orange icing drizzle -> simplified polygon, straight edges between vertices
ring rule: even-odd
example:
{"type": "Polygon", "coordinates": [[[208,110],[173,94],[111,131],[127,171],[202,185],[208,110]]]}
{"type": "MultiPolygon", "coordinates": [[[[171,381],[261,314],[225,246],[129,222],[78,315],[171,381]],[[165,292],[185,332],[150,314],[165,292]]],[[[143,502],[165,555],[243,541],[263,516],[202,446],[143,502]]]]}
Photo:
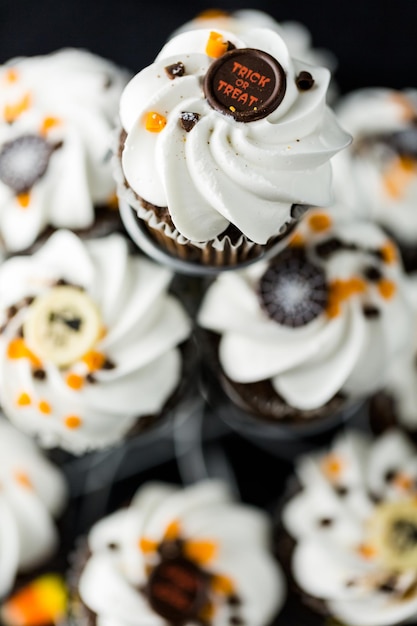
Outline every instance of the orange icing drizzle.
{"type": "Polygon", "coordinates": [[[344,461],[340,457],[335,454],[330,454],[323,458],[321,464],[321,468],[324,474],[331,480],[338,478],[341,474],[343,470],[344,466],[344,461]]]}
{"type": "Polygon", "coordinates": [[[389,241],[385,243],[380,250],[383,260],[385,263],[390,264],[396,261],[397,257],[397,251],[395,245],[390,241],[389,241]]]}
{"type": "Polygon", "coordinates": [[[31,106],[31,97],[29,93],[26,93],[18,103],[14,104],[6,104],[4,108],[3,113],[4,118],[7,123],[12,123],[24,112],[31,106]]]}
{"type": "Polygon", "coordinates": [[[65,418],[64,422],[66,427],[72,430],[78,429],[82,424],[82,421],[80,417],[75,415],[70,415],[65,418]]]}
{"type": "Polygon", "coordinates": [[[366,282],[362,279],[358,277],[353,277],[346,280],[336,279],[329,285],[329,295],[328,304],[326,310],[328,317],[333,318],[339,315],[341,310],[341,303],[352,296],[366,291],[366,282]]]}
{"type": "Polygon", "coordinates": [[[230,595],[235,592],[235,587],[233,581],[229,577],[221,575],[214,575],[211,581],[211,586],[214,592],[219,593],[226,595],[230,595]]]}
{"type": "Polygon", "coordinates": [[[14,477],[17,482],[22,486],[29,489],[33,489],[33,486],[31,481],[27,473],[23,471],[18,470],[14,472],[14,477]]]}
{"type": "Polygon", "coordinates": [[[26,345],[23,338],[14,338],[9,344],[7,350],[7,357],[12,360],[14,359],[25,358],[29,359],[32,365],[38,368],[43,364],[41,362],[26,345]]]}
{"type": "Polygon", "coordinates": [[[106,360],[106,356],[98,351],[89,351],[83,356],[81,360],[85,363],[91,373],[102,368],[106,360]]]}
{"type": "Polygon", "coordinates": [[[16,199],[21,208],[25,209],[29,206],[30,202],[30,196],[29,192],[23,192],[21,193],[16,195],[16,199]]]}
{"type": "Polygon", "coordinates": [[[143,537],[138,541],[138,545],[142,552],[146,554],[152,553],[157,551],[158,545],[159,544],[155,541],[143,537]]]}
{"type": "Polygon", "coordinates": [[[303,246],[305,242],[304,238],[301,233],[297,232],[291,237],[291,238],[289,242],[289,246],[294,247],[299,247],[303,246]]]}
{"type": "Polygon", "coordinates": [[[192,541],[190,540],[185,542],[184,547],[184,552],[187,557],[195,562],[199,563],[201,565],[205,564],[211,561],[215,556],[217,552],[217,546],[215,542],[209,541],[192,541]]]}
{"type": "Polygon", "coordinates": [[[308,217],[308,223],[311,229],[316,232],[323,232],[327,230],[331,227],[332,223],[330,216],[325,213],[314,213],[308,217]]]}
{"type": "Polygon", "coordinates": [[[51,412],[51,408],[50,404],[46,401],[45,400],[41,400],[38,405],[38,408],[40,412],[46,415],[49,415],[51,412]]]}
{"type": "Polygon", "coordinates": [[[376,556],[377,552],[376,548],[370,544],[369,544],[364,543],[359,545],[358,550],[359,553],[363,558],[368,559],[372,559],[376,556]]]}
{"type": "Polygon", "coordinates": [[[42,123],[40,130],[40,134],[44,136],[47,135],[48,131],[53,128],[61,124],[61,120],[58,118],[50,116],[46,117],[45,117],[42,123]]]}
{"type": "Polygon", "coordinates": [[[395,283],[387,279],[381,279],[377,284],[380,295],[385,299],[390,299],[395,295],[396,291],[396,287],[395,283]]]}
{"type": "Polygon", "coordinates": [[[221,34],[211,30],[209,38],[206,45],[206,54],[213,58],[218,58],[222,56],[227,51],[228,45],[221,34]]]}
{"type": "Polygon", "coordinates": [[[157,133],[161,132],[165,127],[167,122],[166,118],[162,115],[156,112],[150,111],[145,116],[145,127],[147,131],[157,133]]]}
{"type": "Polygon", "coordinates": [[[21,407],[28,406],[31,404],[31,399],[29,394],[25,392],[23,392],[18,396],[17,401],[17,405],[21,407]]]}
{"type": "Polygon", "coordinates": [[[72,389],[77,391],[81,389],[83,387],[84,383],[84,378],[81,376],[77,374],[73,373],[69,373],[66,378],[66,384],[72,389]]]}
{"type": "Polygon", "coordinates": [[[67,591],[64,582],[61,577],[53,574],[48,574],[38,578],[20,589],[16,593],[6,600],[2,606],[2,616],[5,622],[10,626],[44,626],[47,624],[56,624],[61,621],[66,611],[67,597],[67,591]]]}
{"type": "Polygon", "coordinates": [[[383,177],[383,183],[385,191],[391,198],[398,199],[404,196],[407,187],[416,176],[417,174],[417,162],[412,158],[404,156],[398,156],[386,171],[383,177]]]}
{"type": "Polygon", "coordinates": [[[164,540],[167,541],[173,541],[177,539],[179,537],[180,533],[180,524],[179,520],[172,520],[174,521],[170,522],[165,531],[164,536],[164,540]]]}

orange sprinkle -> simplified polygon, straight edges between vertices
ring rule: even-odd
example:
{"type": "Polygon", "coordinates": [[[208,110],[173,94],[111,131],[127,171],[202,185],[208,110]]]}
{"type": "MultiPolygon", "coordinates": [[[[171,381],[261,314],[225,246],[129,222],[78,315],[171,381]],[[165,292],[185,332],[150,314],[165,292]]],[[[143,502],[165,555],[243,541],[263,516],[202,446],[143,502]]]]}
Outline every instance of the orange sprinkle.
{"type": "Polygon", "coordinates": [[[50,116],[46,117],[45,117],[43,121],[40,130],[41,135],[46,135],[50,129],[57,126],[61,124],[61,120],[58,118],[50,116]]]}
{"type": "Polygon", "coordinates": [[[417,163],[413,158],[404,156],[399,156],[392,163],[383,176],[383,183],[386,193],[391,197],[395,199],[401,198],[405,193],[408,185],[417,176],[417,163]]]}
{"type": "Polygon", "coordinates": [[[27,406],[31,404],[31,399],[29,395],[25,392],[22,392],[17,399],[17,405],[20,406],[27,406]]]}
{"type": "Polygon", "coordinates": [[[224,17],[228,17],[229,13],[226,11],[219,9],[211,8],[213,9],[208,9],[201,12],[197,15],[195,19],[198,20],[204,20],[208,19],[208,20],[216,18],[224,17]]]}
{"type": "Polygon", "coordinates": [[[27,473],[23,471],[14,471],[14,477],[17,482],[22,486],[29,489],[33,489],[33,485],[27,473]]]}
{"type": "Polygon", "coordinates": [[[156,552],[158,547],[158,543],[152,540],[142,537],[138,542],[139,547],[142,551],[142,552],[146,554],[149,553],[156,552]]]}
{"type": "Polygon", "coordinates": [[[393,483],[397,488],[403,490],[407,491],[413,487],[413,482],[412,478],[408,475],[403,473],[400,473],[395,476],[393,483]]]}
{"type": "Polygon", "coordinates": [[[7,358],[12,359],[26,358],[30,360],[31,364],[35,367],[39,368],[42,364],[40,360],[29,349],[25,343],[23,338],[15,338],[9,343],[7,351],[7,358]]]}
{"type": "Polygon", "coordinates": [[[51,408],[50,404],[46,401],[45,400],[41,400],[38,405],[38,408],[40,412],[46,415],[49,415],[51,412],[51,408]]]}
{"type": "Polygon", "coordinates": [[[304,245],[305,241],[303,236],[298,232],[296,232],[291,238],[289,242],[289,246],[294,247],[300,247],[304,245]]]}
{"type": "Polygon", "coordinates": [[[17,70],[14,68],[9,68],[5,74],[5,80],[10,83],[18,82],[17,81],[19,76],[17,70]]]}
{"type": "Polygon", "coordinates": [[[228,43],[224,39],[221,34],[211,30],[209,38],[206,45],[206,54],[213,58],[218,58],[227,52],[228,47],[228,43]]]}
{"type": "Polygon", "coordinates": [[[89,351],[83,356],[81,360],[85,363],[91,373],[102,368],[106,360],[106,356],[100,352],[94,351],[89,351]]]}
{"type": "Polygon", "coordinates": [[[180,533],[180,524],[179,520],[173,520],[167,527],[164,534],[164,540],[168,541],[172,541],[178,538],[178,537],[180,533]]]}
{"type": "Polygon", "coordinates": [[[369,544],[360,544],[358,548],[358,551],[361,556],[366,559],[371,559],[375,557],[377,553],[377,551],[375,547],[369,544]]]}
{"type": "Polygon", "coordinates": [[[30,107],[31,103],[31,97],[29,93],[28,93],[23,96],[21,100],[15,104],[9,104],[5,105],[3,112],[4,119],[8,123],[12,123],[25,111],[30,107]]]}
{"type": "Polygon", "coordinates": [[[157,133],[161,132],[165,127],[167,122],[166,118],[162,115],[156,112],[148,112],[145,116],[145,127],[147,131],[157,133]]]}
{"type": "Polygon", "coordinates": [[[395,283],[387,279],[381,279],[378,283],[378,289],[380,293],[381,296],[385,299],[391,299],[394,295],[396,291],[396,287],[395,283]]]}
{"type": "Polygon", "coordinates": [[[329,285],[329,296],[326,311],[327,315],[331,318],[337,317],[341,311],[341,303],[353,295],[365,292],[367,288],[366,282],[361,277],[353,277],[346,280],[336,279],[329,285]]]}
{"type": "Polygon", "coordinates": [[[387,241],[385,245],[381,247],[380,252],[385,263],[390,264],[396,261],[397,259],[397,250],[393,242],[389,241],[387,241]]]}
{"type": "Polygon", "coordinates": [[[210,541],[186,541],[184,545],[184,550],[187,557],[192,560],[200,564],[200,565],[205,564],[212,560],[217,552],[217,543],[210,541]]]}
{"type": "Polygon", "coordinates": [[[338,317],[341,313],[341,307],[339,303],[339,302],[330,300],[326,308],[326,312],[327,316],[331,319],[338,317]]]}
{"type": "Polygon", "coordinates": [[[83,377],[77,374],[71,373],[67,375],[66,379],[66,383],[71,389],[75,390],[79,390],[83,387],[84,383],[85,382],[83,377]]]}
{"type": "Polygon", "coordinates": [[[342,459],[338,456],[334,454],[329,454],[322,460],[321,464],[321,468],[323,472],[328,478],[332,480],[340,476],[342,472],[344,467],[344,463],[342,459]]]}
{"type": "Polygon", "coordinates": [[[30,193],[28,192],[23,192],[21,193],[16,195],[16,199],[21,208],[25,208],[24,209],[28,207],[30,203],[30,193]]]}
{"type": "Polygon", "coordinates": [[[65,418],[64,422],[67,428],[72,429],[77,429],[81,426],[82,422],[81,418],[75,415],[70,415],[65,418]]]}
{"type": "Polygon", "coordinates": [[[332,221],[329,215],[325,213],[314,213],[308,217],[308,222],[311,229],[316,232],[322,232],[327,230],[332,226],[332,221]]]}
{"type": "Polygon", "coordinates": [[[228,577],[220,575],[217,575],[212,578],[211,585],[213,591],[226,595],[230,595],[234,592],[235,588],[233,581],[228,577]]]}

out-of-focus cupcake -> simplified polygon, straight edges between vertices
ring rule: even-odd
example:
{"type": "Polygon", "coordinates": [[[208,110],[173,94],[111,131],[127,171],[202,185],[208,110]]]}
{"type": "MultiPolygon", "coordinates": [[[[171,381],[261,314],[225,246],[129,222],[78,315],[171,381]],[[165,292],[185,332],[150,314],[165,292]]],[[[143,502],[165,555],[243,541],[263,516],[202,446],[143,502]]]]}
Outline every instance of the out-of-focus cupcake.
{"type": "Polygon", "coordinates": [[[211,370],[219,369],[222,386],[232,401],[242,408],[252,423],[254,417],[269,421],[267,438],[271,436],[271,424],[280,427],[277,433],[287,432],[290,425],[300,430],[319,426],[319,419],[330,418],[353,403],[368,396],[383,385],[387,368],[392,358],[407,344],[411,331],[413,314],[406,294],[405,279],[395,246],[375,224],[336,219],[324,211],[314,211],[302,219],[288,248],[268,262],[260,262],[243,271],[223,274],[214,281],[205,295],[198,317],[199,325],[211,334],[202,338],[212,361],[211,370]]]}
{"type": "Polygon", "coordinates": [[[181,488],[159,483],[150,483],[139,489],[129,506],[110,515],[93,526],[88,538],[88,549],[75,554],[71,613],[72,623],[82,626],[111,621],[120,625],[200,624],[250,624],[254,626],[268,626],[283,603],[285,592],[283,578],[270,550],[270,523],[265,513],[252,507],[235,502],[224,484],[214,481],[206,481],[187,488],[181,488]]]}
{"type": "Polygon", "coordinates": [[[186,389],[184,346],[190,336],[191,322],[176,297],[168,293],[172,272],[138,255],[130,256],[125,238],[117,234],[90,241],[83,241],[70,231],[57,231],[33,256],[15,256],[0,266],[0,401],[6,415],[19,428],[37,437],[45,447],[60,447],[76,454],[117,443],[129,433],[140,432],[167,414],[186,389]]]}
{"type": "Polygon", "coordinates": [[[373,443],[363,435],[352,431],[341,434],[328,449],[298,459],[296,466],[297,483],[289,486],[293,493],[282,508],[282,525],[277,530],[277,550],[296,591],[311,609],[351,626],[386,626],[417,621],[417,595],[416,591],[417,569],[417,512],[416,495],[417,473],[417,450],[400,431],[391,430],[373,443]]]}
{"type": "Polygon", "coordinates": [[[238,36],[228,31],[201,29],[183,33],[173,38],[165,45],[153,64],[139,72],[126,87],[121,97],[120,114],[122,129],[115,169],[122,206],[122,216],[131,235],[137,242],[144,239],[169,260],[177,259],[201,269],[233,267],[257,258],[287,237],[300,215],[312,205],[325,205],[331,202],[331,157],[350,142],[350,138],[340,127],[325,102],[330,73],[326,68],[311,66],[291,58],[286,45],[278,33],[268,29],[251,29],[238,36]]]}
{"type": "MultiPolygon", "coordinates": [[[[271,16],[265,12],[254,9],[243,9],[230,12],[218,9],[208,9],[200,13],[194,18],[175,30],[172,36],[175,36],[185,31],[204,28],[219,29],[232,32],[239,35],[250,29],[257,28],[266,28],[276,31],[284,40],[288,48],[291,57],[302,60],[312,65],[321,65],[328,68],[331,72],[335,71],[337,63],[334,54],[328,50],[312,47],[312,37],[305,25],[296,21],[288,21],[278,22],[271,16]]],[[[329,90],[335,95],[336,88],[332,80],[329,90]]]]}
{"type": "Polygon", "coordinates": [[[34,442],[16,430],[1,416],[0,423],[0,550],[1,557],[0,578],[0,599],[4,599],[22,580],[24,574],[33,573],[48,562],[58,548],[59,540],[56,521],[63,512],[68,496],[65,481],[58,469],[46,460],[34,442]]]}
{"type": "Polygon", "coordinates": [[[337,109],[338,118],[343,127],[353,135],[353,141],[349,149],[334,159],[334,185],[336,198],[353,214],[379,223],[396,241],[402,253],[405,267],[410,271],[417,269],[417,213],[415,209],[417,200],[417,90],[396,91],[388,88],[369,88],[358,90],[342,98],[337,109]]]}
{"type": "Polygon", "coordinates": [[[9,253],[29,249],[47,228],[68,228],[79,231],[88,230],[89,236],[102,235],[120,227],[111,162],[111,148],[120,94],[130,76],[110,62],[83,50],[64,49],[48,55],[13,59],[0,67],[0,236],[9,253]]]}

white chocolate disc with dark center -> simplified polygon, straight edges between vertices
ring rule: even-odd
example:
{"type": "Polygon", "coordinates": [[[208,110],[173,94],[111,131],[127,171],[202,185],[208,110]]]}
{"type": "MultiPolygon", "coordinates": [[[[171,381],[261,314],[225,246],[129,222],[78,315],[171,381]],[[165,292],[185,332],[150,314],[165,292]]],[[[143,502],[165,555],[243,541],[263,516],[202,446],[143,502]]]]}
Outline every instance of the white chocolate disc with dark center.
{"type": "Polygon", "coordinates": [[[66,367],[77,361],[95,345],[102,331],[102,322],[100,314],[93,300],[84,292],[74,287],[68,286],[56,286],[45,294],[35,299],[30,306],[23,330],[25,339],[29,347],[42,359],[50,361],[59,367],[66,367]]]}
{"type": "Polygon", "coordinates": [[[401,572],[417,568],[417,502],[413,500],[408,500],[397,502],[386,502],[378,506],[370,523],[371,540],[375,543],[378,555],[388,568],[401,572]]]}

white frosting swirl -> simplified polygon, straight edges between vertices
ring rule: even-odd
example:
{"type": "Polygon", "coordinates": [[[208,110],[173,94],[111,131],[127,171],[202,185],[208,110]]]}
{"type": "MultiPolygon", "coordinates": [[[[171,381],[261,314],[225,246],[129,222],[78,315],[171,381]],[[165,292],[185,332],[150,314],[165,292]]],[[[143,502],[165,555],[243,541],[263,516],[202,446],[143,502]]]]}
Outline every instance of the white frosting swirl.
{"type": "Polygon", "coordinates": [[[336,200],[344,204],[351,214],[374,220],[390,231],[403,244],[414,244],[417,239],[417,214],[415,210],[417,199],[417,133],[415,123],[417,112],[417,90],[410,90],[401,92],[390,89],[370,88],[358,90],[342,98],[338,106],[337,113],[340,122],[353,136],[353,143],[349,149],[334,159],[334,185],[336,200]]]}
{"type": "Polygon", "coordinates": [[[110,62],[83,50],[64,49],[50,55],[12,59],[0,69],[0,233],[8,249],[13,251],[24,249],[32,244],[47,225],[77,229],[88,228],[95,220],[94,206],[108,205],[114,201],[115,191],[110,154],[120,93],[128,80],[128,75],[110,62]],[[17,143],[27,136],[36,138],[29,144],[17,143]],[[14,150],[5,155],[4,150],[14,142],[14,150]],[[39,167],[39,162],[44,162],[45,168],[39,167]]]}
{"type": "Polygon", "coordinates": [[[120,234],[84,243],[70,231],[57,231],[38,252],[31,256],[11,258],[0,267],[0,324],[4,324],[0,339],[0,398],[6,415],[23,430],[38,436],[44,446],[60,446],[75,453],[116,443],[143,415],[158,414],[179,383],[182,369],[182,359],[178,345],[190,335],[190,321],[176,298],[166,292],[173,272],[138,256],[129,256],[126,240],[120,234]],[[34,313],[29,301],[51,293],[58,280],[79,287],[101,316],[102,326],[90,351],[65,367],[59,367],[56,363],[40,354],[36,346],[28,344],[30,337],[21,337],[21,328],[34,313]],[[40,369],[42,378],[35,375],[40,369]]]}
{"type": "Polygon", "coordinates": [[[63,510],[67,500],[67,488],[62,475],[55,466],[45,459],[34,443],[0,417],[0,598],[4,597],[12,588],[18,573],[29,571],[39,566],[52,555],[58,544],[58,535],[54,520],[63,510]]]}
{"type": "MultiPolygon", "coordinates": [[[[224,274],[218,277],[206,294],[199,315],[199,325],[220,334],[219,357],[224,373],[236,383],[249,383],[269,379],[276,392],[291,406],[301,410],[315,409],[324,405],[340,391],[353,398],[366,395],[383,385],[387,367],[391,360],[408,342],[412,323],[411,308],[407,300],[403,274],[396,250],[379,228],[371,223],[351,222],[333,219],[327,212],[313,211],[303,219],[295,232],[291,255],[301,250],[307,261],[323,271],[327,288],[327,304],[309,321],[296,327],[277,322],[264,311],[258,294],[259,282],[269,266],[265,261],[245,271],[224,274]]],[[[297,302],[308,303],[314,288],[307,283],[291,282],[275,293],[275,299],[290,315],[297,302]]],[[[284,280],[286,270],[281,269],[284,280]]]]}
{"type": "Polygon", "coordinates": [[[291,220],[290,211],[292,204],[323,205],[330,203],[331,157],[349,143],[350,138],[337,124],[332,113],[324,103],[330,75],[326,68],[311,67],[290,58],[286,45],[277,33],[267,29],[255,29],[244,33],[240,38],[227,31],[218,31],[221,37],[238,48],[251,48],[265,51],[280,62],[286,75],[287,88],[283,100],[274,111],[262,119],[244,123],[213,109],[203,94],[202,80],[214,61],[205,51],[211,31],[203,29],[184,33],[170,40],[164,47],[153,64],[135,76],[123,91],[120,107],[121,123],[127,134],[122,160],[124,174],[129,185],[143,200],[160,207],[167,207],[178,234],[195,243],[215,239],[232,223],[249,239],[263,245],[291,220]],[[149,112],[156,112],[166,118],[166,126],[159,133],[146,130],[144,119],[149,112]],[[314,87],[299,92],[294,81],[301,70],[309,71],[314,79],[314,87]],[[180,114],[185,111],[198,114],[199,120],[188,133],[179,124],[180,114]],[[180,61],[185,65],[185,75],[170,79],[165,68],[180,61]]]}
{"type": "Polygon", "coordinates": [[[290,500],[283,511],[284,527],[297,540],[292,559],[292,572],[298,584],[304,592],[322,599],[333,616],[342,622],[354,626],[384,626],[416,620],[417,616],[417,596],[416,592],[417,566],[391,567],[387,555],[393,557],[392,546],[397,545],[402,556],[406,558],[400,543],[396,543],[395,524],[411,516],[414,525],[415,494],[417,475],[417,458],[415,449],[400,431],[389,431],[373,444],[362,435],[354,432],[344,433],[337,438],[327,453],[318,453],[300,459],[297,464],[297,474],[302,491],[290,500]],[[380,532],[386,523],[386,534],[380,532]]]}
{"type": "MultiPolygon", "coordinates": [[[[206,481],[184,489],[158,483],[150,483],[139,490],[128,508],[112,514],[95,525],[89,534],[89,547],[92,553],[79,580],[79,593],[84,604],[97,615],[97,626],[128,626],[162,626],[168,622],[154,609],[145,588],[152,574],[163,559],[161,547],[169,540],[181,542],[180,553],[202,572],[207,582],[202,609],[205,613],[205,622],[214,626],[222,626],[228,623],[229,617],[237,612],[244,622],[253,626],[267,626],[283,603],[284,597],[284,585],[280,570],[269,551],[270,525],[265,513],[248,506],[235,503],[225,485],[215,481],[206,481]],[[226,601],[230,595],[238,599],[234,607],[226,601]]],[[[180,623],[195,624],[198,614],[180,623]]]]}

